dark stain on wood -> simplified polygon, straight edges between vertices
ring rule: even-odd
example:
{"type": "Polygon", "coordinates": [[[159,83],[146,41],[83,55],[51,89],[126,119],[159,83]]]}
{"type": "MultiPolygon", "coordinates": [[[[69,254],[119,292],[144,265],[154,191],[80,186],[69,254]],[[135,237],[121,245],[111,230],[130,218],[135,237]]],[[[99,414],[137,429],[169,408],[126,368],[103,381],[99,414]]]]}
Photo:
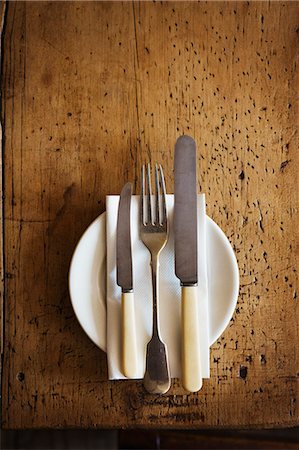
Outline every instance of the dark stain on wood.
{"type": "Polygon", "coordinates": [[[248,369],[246,366],[240,366],[239,373],[240,378],[244,379],[244,381],[247,377],[248,369]]]}

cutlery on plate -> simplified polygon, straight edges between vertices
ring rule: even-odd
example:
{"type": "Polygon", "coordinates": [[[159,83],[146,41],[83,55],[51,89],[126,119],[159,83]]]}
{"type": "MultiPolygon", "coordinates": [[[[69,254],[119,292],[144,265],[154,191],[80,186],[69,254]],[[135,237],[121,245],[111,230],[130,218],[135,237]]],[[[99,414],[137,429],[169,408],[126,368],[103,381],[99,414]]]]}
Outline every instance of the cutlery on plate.
{"type": "Polygon", "coordinates": [[[151,174],[150,165],[147,166],[147,177],[145,174],[145,167],[143,164],[142,171],[141,193],[140,200],[140,222],[139,227],[141,240],[151,253],[151,264],[153,299],[153,318],[152,339],[147,343],[146,358],[146,368],[143,382],[146,390],[151,393],[160,394],[166,393],[169,389],[171,384],[168,361],[167,347],[160,338],[159,325],[159,254],[164,247],[168,239],[168,227],[166,203],[166,192],[163,171],[161,165],[155,165],[155,197],[152,196],[151,181],[151,174]]]}
{"type": "Polygon", "coordinates": [[[130,212],[132,189],[131,183],[127,183],[123,188],[121,192],[118,210],[116,247],[117,257],[117,283],[122,289],[121,303],[122,317],[122,370],[124,375],[128,378],[135,378],[138,368],[137,353],[135,315],[134,306],[133,279],[131,244],[130,221],[130,212]]]}
{"type": "Polygon", "coordinates": [[[175,274],[181,280],[182,311],[182,382],[185,389],[191,392],[195,392],[201,389],[202,385],[202,374],[200,360],[200,344],[199,331],[198,308],[197,285],[198,281],[197,254],[197,194],[196,171],[196,145],[194,141],[191,137],[185,135],[178,138],[175,146],[174,169],[174,216],[175,256],[175,274]]]}

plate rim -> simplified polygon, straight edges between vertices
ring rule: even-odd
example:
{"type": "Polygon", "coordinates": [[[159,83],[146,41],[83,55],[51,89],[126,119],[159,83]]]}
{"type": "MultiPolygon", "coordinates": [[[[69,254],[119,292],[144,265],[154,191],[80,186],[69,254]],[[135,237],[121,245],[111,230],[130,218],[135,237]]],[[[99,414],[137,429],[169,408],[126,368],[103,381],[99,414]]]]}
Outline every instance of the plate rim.
{"type": "Polygon", "coordinates": [[[228,307],[225,315],[225,319],[223,319],[223,324],[219,331],[217,336],[210,336],[210,346],[212,346],[219,338],[223,333],[229,324],[230,321],[233,316],[237,304],[239,292],[240,281],[240,277],[238,265],[236,256],[231,244],[228,238],[224,232],[221,228],[213,219],[206,215],[209,222],[211,226],[215,228],[221,237],[222,241],[224,242],[230,256],[233,268],[233,272],[236,278],[233,284],[234,288],[233,290],[232,299],[230,303],[230,309],[228,307]]]}

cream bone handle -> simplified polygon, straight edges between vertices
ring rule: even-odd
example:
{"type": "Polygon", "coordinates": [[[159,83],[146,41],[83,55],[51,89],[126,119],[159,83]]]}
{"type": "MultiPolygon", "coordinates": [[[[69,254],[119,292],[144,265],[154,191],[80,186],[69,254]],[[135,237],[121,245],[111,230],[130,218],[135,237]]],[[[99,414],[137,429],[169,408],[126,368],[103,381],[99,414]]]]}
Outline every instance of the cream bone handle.
{"type": "Polygon", "coordinates": [[[132,378],[136,377],[138,369],[137,353],[136,334],[135,316],[134,299],[134,292],[122,292],[122,300],[121,298],[122,306],[122,370],[124,375],[128,378],[132,378]]]}
{"type": "Polygon", "coordinates": [[[202,386],[202,371],[200,357],[200,341],[199,332],[198,309],[197,286],[194,285],[190,286],[182,286],[182,382],[185,389],[190,392],[195,392],[200,390],[202,386]]]}

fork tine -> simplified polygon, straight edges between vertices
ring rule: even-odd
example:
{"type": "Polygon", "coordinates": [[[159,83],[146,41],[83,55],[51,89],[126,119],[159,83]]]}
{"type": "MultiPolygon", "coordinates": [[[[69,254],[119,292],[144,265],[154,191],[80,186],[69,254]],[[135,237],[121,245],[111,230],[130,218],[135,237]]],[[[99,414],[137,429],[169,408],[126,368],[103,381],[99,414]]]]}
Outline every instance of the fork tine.
{"type": "Polygon", "coordinates": [[[167,219],[166,200],[166,194],[165,181],[163,171],[161,164],[159,166],[160,170],[160,174],[162,191],[162,217],[161,222],[162,224],[166,224],[167,223],[167,219]]]}
{"type": "Polygon", "coordinates": [[[152,218],[152,199],[151,180],[151,175],[150,164],[148,164],[147,171],[147,223],[153,223],[152,218]]]}
{"type": "Polygon", "coordinates": [[[160,186],[159,179],[158,164],[156,164],[155,167],[155,186],[156,190],[155,195],[155,203],[156,221],[156,225],[158,225],[162,222],[159,221],[161,220],[160,215],[160,209],[159,205],[160,199],[160,186]]]}
{"type": "Polygon", "coordinates": [[[140,204],[140,224],[141,222],[144,226],[145,221],[144,220],[144,205],[145,187],[145,167],[146,166],[142,165],[141,181],[141,185],[140,204]]]}

